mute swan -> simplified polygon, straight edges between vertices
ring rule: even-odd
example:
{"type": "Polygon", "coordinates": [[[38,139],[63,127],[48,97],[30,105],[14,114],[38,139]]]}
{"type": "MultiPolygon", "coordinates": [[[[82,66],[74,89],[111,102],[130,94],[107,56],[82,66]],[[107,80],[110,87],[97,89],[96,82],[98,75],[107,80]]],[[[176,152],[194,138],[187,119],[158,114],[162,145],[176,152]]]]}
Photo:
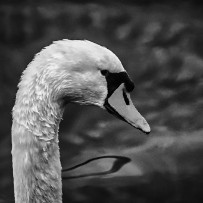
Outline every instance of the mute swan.
{"type": "Polygon", "coordinates": [[[133,90],[134,86],[116,55],[106,48],[89,41],[75,40],[61,40],[53,43],[41,51],[28,66],[23,73],[20,81],[15,104],[13,108],[12,139],[12,154],[14,185],[15,203],[62,203],[62,197],[61,167],[58,140],[58,131],[59,125],[65,106],[70,102],[88,105],[95,105],[105,109],[119,118],[147,133],[150,133],[150,127],[146,121],[135,108],[130,98],[129,92],[133,90]]]}

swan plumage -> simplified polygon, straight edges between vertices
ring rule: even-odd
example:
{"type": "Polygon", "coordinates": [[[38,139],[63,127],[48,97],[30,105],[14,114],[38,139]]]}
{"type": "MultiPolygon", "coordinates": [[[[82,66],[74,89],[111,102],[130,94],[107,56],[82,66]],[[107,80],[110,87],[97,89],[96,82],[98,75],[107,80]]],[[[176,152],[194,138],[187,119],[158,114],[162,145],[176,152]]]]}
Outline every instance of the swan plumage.
{"type": "Polygon", "coordinates": [[[112,52],[106,48],[86,40],[63,40],[55,42],[43,49],[40,53],[35,56],[33,60],[23,72],[16,96],[16,101],[13,110],[12,139],[12,153],[15,199],[16,203],[35,203],[39,202],[62,203],[62,197],[61,168],[58,140],[58,134],[59,124],[62,117],[65,106],[70,102],[88,105],[95,105],[105,109],[123,120],[147,133],[150,133],[150,128],[146,121],[138,112],[131,101],[129,91],[133,90],[133,84],[126,72],[117,56],[112,52]],[[108,71],[102,75],[103,70],[108,71]]]}

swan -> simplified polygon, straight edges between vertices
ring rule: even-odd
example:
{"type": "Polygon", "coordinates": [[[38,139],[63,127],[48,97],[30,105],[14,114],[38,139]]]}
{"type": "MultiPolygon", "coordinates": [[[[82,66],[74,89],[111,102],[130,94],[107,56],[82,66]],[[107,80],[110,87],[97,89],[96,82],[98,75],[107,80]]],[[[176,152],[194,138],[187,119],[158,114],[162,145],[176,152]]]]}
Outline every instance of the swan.
{"type": "Polygon", "coordinates": [[[123,120],[146,133],[150,133],[150,128],[147,122],[137,110],[134,106],[130,97],[130,93],[133,89],[134,85],[117,56],[107,48],[86,40],[69,40],[67,39],[54,42],[40,51],[24,71],[19,82],[17,91],[15,104],[12,111],[13,122],[12,123],[12,156],[15,203],[62,203],[62,197],[61,164],[58,142],[58,131],[60,122],[65,108],[70,102],[87,105],[95,105],[107,110],[110,113],[123,120]]]}

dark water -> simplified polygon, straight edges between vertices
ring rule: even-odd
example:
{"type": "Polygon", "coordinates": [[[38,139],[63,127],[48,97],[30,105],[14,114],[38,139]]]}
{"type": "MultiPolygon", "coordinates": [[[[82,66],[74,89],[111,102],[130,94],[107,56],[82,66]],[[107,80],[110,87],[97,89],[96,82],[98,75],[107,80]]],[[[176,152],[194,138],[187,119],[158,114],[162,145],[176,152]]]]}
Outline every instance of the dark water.
{"type": "Polygon", "coordinates": [[[110,6],[99,4],[83,4],[39,4],[35,5],[25,4],[15,7],[11,5],[0,5],[0,22],[5,29],[0,30],[0,61],[1,65],[0,74],[0,109],[1,115],[0,122],[0,161],[0,202],[13,202],[13,195],[10,134],[11,120],[11,110],[14,103],[16,88],[21,72],[32,59],[34,54],[54,40],[65,38],[74,39],[87,39],[106,46],[117,54],[135,83],[135,89],[132,94],[132,98],[136,106],[149,122],[153,132],[148,136],[134,129],[125,123],[114,118],[106,112],[95,107],[84,107],[73,105],[68,106],[61,124],[60,135],[61,161],[64,169],[68,168],[91,159],[93,160],[76,169],[64,172],[63,186],[64,202],[85,203],[105,202],[126,203],[149,203],[153,202],[170,203],[194,203],[203,202],[203,80],[203,21],[202,8],[191,4],[179,5],[162,5],[152,4],[143,6],[114,4],[110,6]],[[107,156],[103,158],[94,159],[100,156],[107,156]],[[114,158],[109,156],[120,156],[114,158]]]}

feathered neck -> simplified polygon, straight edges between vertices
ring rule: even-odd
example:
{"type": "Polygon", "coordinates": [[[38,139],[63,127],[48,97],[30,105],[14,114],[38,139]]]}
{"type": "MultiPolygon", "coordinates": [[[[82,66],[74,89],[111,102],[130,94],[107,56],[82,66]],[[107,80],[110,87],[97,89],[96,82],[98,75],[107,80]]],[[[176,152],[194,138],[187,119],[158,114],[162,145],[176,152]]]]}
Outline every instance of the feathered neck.
{"type": "Polygon", "coordinates": [[[13,173],[14,179],[15,203],[23,203],[21,202],[29,203],[41,202],[60,203],[62,202],[61,165],[58,143],[58,130],[60,121],[63,113],[63,106],[52,98],[51,98],[50,87],[47,86],[48,82],[47,82],[44,74],[32,74],[28,76],[25,72],[22,80],[19,85],[19,89],[17,93],[16,102],[13,111],[12,140],[13,173]]]}

